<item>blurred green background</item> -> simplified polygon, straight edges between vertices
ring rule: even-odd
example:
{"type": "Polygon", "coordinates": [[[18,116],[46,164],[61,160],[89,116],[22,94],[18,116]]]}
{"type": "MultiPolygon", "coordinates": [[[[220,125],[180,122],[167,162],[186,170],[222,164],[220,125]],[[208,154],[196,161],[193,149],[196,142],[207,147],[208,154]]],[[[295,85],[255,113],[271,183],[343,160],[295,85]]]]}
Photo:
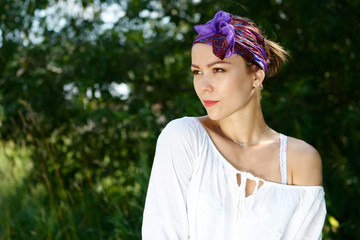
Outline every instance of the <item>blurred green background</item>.
{"type": "Polygon", "coordinates": [[[327,208],[328,213],[323,232],[323,239],[360,239],[360,213],[358,203],[360,196],[360,130],[359,58],[360,4],[358,0],[246,0],[242,1],[184,0],[81,0],[26,0],[22,1],[0,0],[0,239],[140,239],[143,205],[157,137],[163,127],[172,119],[187,115],[203,115],[204,111],[193,90],[190,68],[190,50],[194,36],[193,25],[206,22],[220,9],[252,19],[262,27],[268,37],[284,45],[291,53],[292,58],[276,77],[265,79],[262,103],[266,122],[279,132],[303,139],[316,147],[322,156],[327,208]]]}

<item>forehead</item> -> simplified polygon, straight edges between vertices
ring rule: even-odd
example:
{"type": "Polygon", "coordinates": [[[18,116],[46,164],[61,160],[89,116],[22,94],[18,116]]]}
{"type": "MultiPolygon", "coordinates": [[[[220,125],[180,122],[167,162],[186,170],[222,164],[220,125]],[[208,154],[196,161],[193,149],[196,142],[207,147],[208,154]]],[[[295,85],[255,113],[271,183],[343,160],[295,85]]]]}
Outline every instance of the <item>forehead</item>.
{"type": "Polygon", "coordinates": [[[206,58],[204,59],[208,58],[220,60],[220,59],[215,56],[212,51],[212,46],[207,44],[197,43],[192,47],[192,59],[195,60],[193,59],[206,58]]]}
{"type": "MultiPolygon", "coordinates": [[[[191,53],[192,59],[192,64],[202,65],[203,64],[205,65],[212,62],[219,61],[223,61],[217,57],[213,52],[212,46],[207,44],[200,43],[196,43],[192,48],[192,55],[191,53]]],[[[229,62],[236,64],[241,64],[239,65],[245,64],[245,61],[240,55],[236,54],[232,54],[232,56],[228,58],[224,58],[223,62],[224,61],[229,62]]]]}

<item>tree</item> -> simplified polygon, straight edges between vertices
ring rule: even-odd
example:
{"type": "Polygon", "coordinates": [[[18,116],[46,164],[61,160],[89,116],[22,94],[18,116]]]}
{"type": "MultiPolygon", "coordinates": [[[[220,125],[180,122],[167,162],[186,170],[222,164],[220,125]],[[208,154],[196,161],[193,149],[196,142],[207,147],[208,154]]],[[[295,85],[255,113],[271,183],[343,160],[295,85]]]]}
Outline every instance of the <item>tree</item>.
{"type": "Polygon", "coordinates": [[[35,239],[48,238],[80,239],[84,238],[107,239],[138,239],[145,192],[157,135],[168,121],[180,116],[205,114],[192,89],[192,77],[189,69],[191,45],[195,34],[191,26],[208,20],[220,9],[251,18],[261,26],[270,38],[283,44],[291,53],[292,57],[288,65],[275,77],[266,79],[262,102],[266,120],[271,126],[288,135],[299,137],[316,146],[324,161],[324,183],[326,194],[328,216],[324,232],[326,239],[360,238],[359,222],[352,199],[359,197],[359,164],[355,157],[359,154],[359,97],[355,90],[359,85],[356,75],[360,65],[356,60],[359,54],[357,33],[360,27],[355,16],[359,15],[358,1],[246,1],[236,2],[203,0],[159,1],[134,0],[130,1],[52,1],[37,0],[29,1],[0,1],[1,28],[0,52],[0,136],[3,143],[13,142],[28,149],[34,166],[23,182],[23,193],[31,193],[36,189],[42,189],[36,197],[37,204],[33,213],[41,220],[41,209],[46,209],[44,216],[50,223],[39,220],[34,223],[29,214],[29,203],[19,202],[16,194],[0,197],[0,206],[12,223],[0,223],[0,233],[12,238],[20,239],[31,236],[35,239]],[[114,89],[119,86],[129,86],[130,96],[122,96],[114,89]],[[16,213],[20,205],[23,210],[20,215],[16,213]]]}

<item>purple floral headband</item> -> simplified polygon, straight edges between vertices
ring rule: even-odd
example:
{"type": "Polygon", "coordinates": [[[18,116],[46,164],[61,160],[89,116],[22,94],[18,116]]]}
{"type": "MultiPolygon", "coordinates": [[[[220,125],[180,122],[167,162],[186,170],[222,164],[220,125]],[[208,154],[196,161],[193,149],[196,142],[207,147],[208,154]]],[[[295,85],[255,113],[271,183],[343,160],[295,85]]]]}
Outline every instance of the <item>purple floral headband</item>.
{"type": "Polygon", "coordinates": [[[212,45],[214,55],[221,59],[228,58],[234,53],[239,54],[247,60],[266,72],[268,60],[265,48],[264,38],[261,35],[258,29],[241,17],[231,15],[231,14],[223,11],[219,11],[215,15],[213,19],[202,25],[197,25],[193,27],[198,34],[193,43],[202,43],[212,45]]]}

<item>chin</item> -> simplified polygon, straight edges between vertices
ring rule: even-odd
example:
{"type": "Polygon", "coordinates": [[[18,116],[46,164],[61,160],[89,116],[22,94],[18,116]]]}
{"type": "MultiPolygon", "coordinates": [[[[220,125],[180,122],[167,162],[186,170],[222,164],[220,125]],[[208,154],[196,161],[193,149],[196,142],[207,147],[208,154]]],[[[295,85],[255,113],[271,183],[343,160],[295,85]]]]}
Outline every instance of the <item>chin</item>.
{"type": "Polygon", "coordinates": [[[212,113],[208,111],[207,114],[207,115],[211,120],[216,121],[220,120],[224,118],[225,117],[220,114],[212,113]]]}

